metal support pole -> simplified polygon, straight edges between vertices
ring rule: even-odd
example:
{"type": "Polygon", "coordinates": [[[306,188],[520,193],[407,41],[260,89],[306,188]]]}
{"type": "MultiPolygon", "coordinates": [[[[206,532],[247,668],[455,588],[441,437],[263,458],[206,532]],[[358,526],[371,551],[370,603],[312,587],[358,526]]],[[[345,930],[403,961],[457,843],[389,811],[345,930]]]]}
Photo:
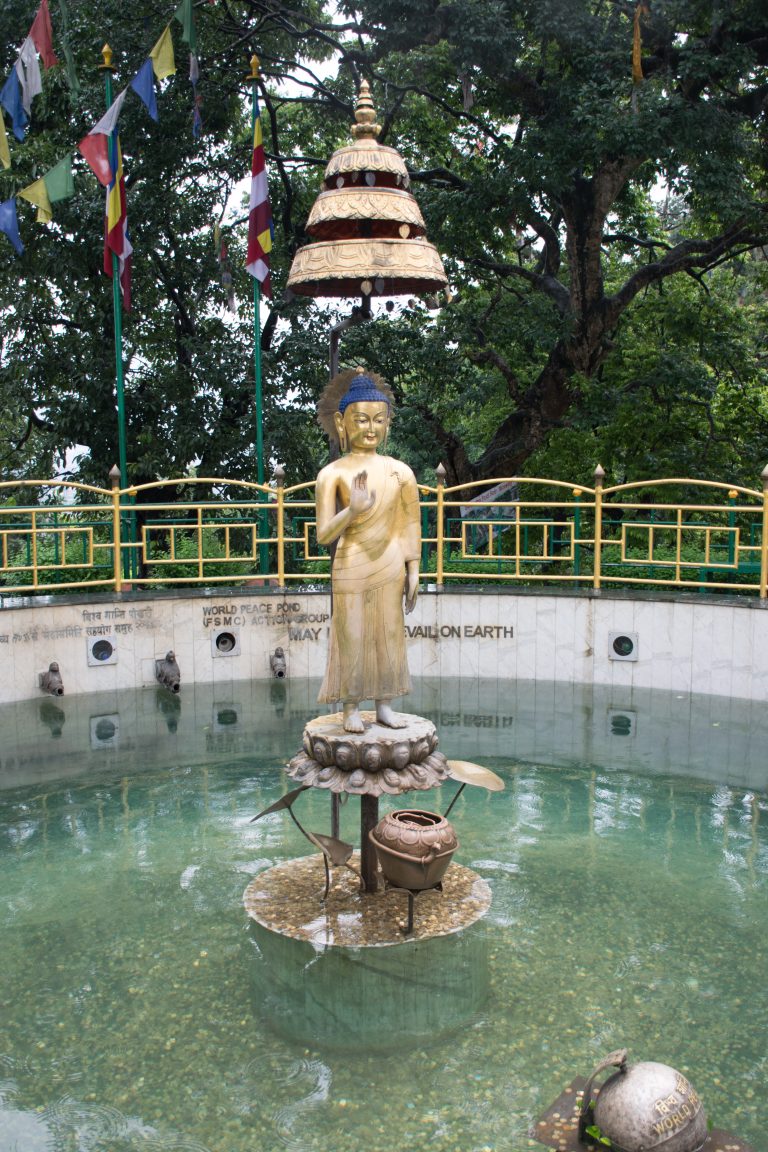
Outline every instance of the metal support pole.
{"type": "Polygon", "coordinates": [[[602,538],[602,495],[605,472],[602,466],[598,464],[594,472],[595,488],[594,550],[593,585],[596,590],[601,588],[601,560],[602,538]]]}
{"type": "Polygon", "coordinates": [[[582,494],[582,490],[578,488],[574,488],[572,493],[575,501],[574,516],[574,575],[579,576],[581,573],[581,512],[579,504],[582,494]]]}
{"type": "Polygon", "coordinates": [[[762,527],[760,557],[760,599],[764,601],[768,598],[768,465],[761,474],[763,485],[763,504],[762,527]]]}
{"type": "Polygon", "coordinates": [[[112,492],[113,567],[114,593],[120,593],[122,589],[121,528],[120,509],[120,469],[114,465],[109,474],[112,492]]]}
{"type": "Polygon", "coordinates": [[[275,533],[277,540],[277,571],[278,587],[285,588],[285,533],[284,510],[284,494],[285,470],[281,465],[277,465],[274,470],[274,476],[277,488],[276,529],[275,533]]]}
{"type": "MultiPolygon", "coordinates": [[[[122,308],[119,261],[117,253],[111,252],[112,264],[114,331],[116,382],[116,393],[118,417],[118,456],[120,472],[120,485],[123,489],[128,487],[124,391],[124,371],[122,345],[122,308]]],[[[107,111],[113,103],[112,81],[112,73],[116,70],[112,64],[112,50],[106,43],[102,51],[103,62],[100,66],[105,78],[105,96],[107,111]]],[[[113,136],[109,139],[109,160],[112,173],[116,178],[117,168],[116,144],[113,136]]]]}
{"type": "MultiPolygon", "coordinates": [[[[253,293],[254,329],[253,333],[255,392],[255,412],[256,418],[255,441],[257,461],[257,483],[262,486],[265,482],[264,443],[263,438],[263,408],[260,313],[261,285],[258,277],[253,275],[253,293]]],[[[259,573],[264,576],[269,568],[268,545],[262,540],[268,533],[266,512],[259,510],[257,519],[258,535],[261,541],[259,545],[259,573]]],[[[253,137],[257,114],[257,83],[260,75],[258,57],[254,55],[251,59],[251,71],[248,78],[251,82],[252,108],[251,128],[253,137]]],[[[259,503],[263,502],[265,494],[260,491],[258,497],[259,503]]]]}
{"type": "Polygon", "coordinates": [[[333,379],[339,372],[339,345],[340,337],[343,332],[372,318],[371,303],[370,297],[364,295],[361,300],[361,305],[354,307],[351,314],[331,329],[329,365],[330,369],[330,378],[333,379]]]}
{"type": "MultiPolygon", "coordinates": [[[[127,467],[127,450],[122,323],[122,302],[120,278],[120,263],[116,252],[111,253],[113,300],[116,398],[118,425],[118,456],[120,475],[120,488],[128,488],[127,467]]],[[[112,63],[113,54],[109,45],[105,44],[102,50],[103,62],[100,66],[105,78],[105,100],[107,109],[111,108],[113,101],[112,78],[115,69],[112,63]]],[[[117,180],[117,144],[113,135],[109,137],[109,162],[113,177],[117,180]]],[[[124,558],[123,577],[130,580],[134,569],[134,550],[124,558]]],[[[135,543],[136,533],[135,515],[131,514],[127,524],[129,539],[135,543]]]]}
{"type": "Polygon", "coordinates": [[[437,591],[442,593],[444,585],[444,491],[446,471],[441,462],[436,469],[437,483],[436,543],[437,548],[436,561],[436,577],[437,591]]]}
{"type": "Polygon", "coordinates": [[[374,846],[368,834],[376,827],[379,818],[378,811],[378,797],[365,794],[361,796],[361,874],[365,891],[372,893],[377,891],[378,887],[377,869],[378,863],[374,846]]]}

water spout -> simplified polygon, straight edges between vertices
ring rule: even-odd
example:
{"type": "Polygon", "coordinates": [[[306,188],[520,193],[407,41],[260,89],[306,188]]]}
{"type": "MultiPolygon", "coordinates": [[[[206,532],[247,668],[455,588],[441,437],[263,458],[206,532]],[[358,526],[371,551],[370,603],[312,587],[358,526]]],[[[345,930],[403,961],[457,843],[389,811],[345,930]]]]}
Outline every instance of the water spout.
{"type": "Polygon", "coordinates": [[[62,679],[60,673],[58,662],[51,662],[46,672],[39,674],[39,685],[43,691],[55,696],[60,696],[64,694],[62,679]]]}
{"type": "Polygon", "coordinates": [[[169,650],[164,659],[159,659],[155,661],[155,673],[158,683],[167,688],[176,695],[180,689],[180,670],[175,658],[175,654],[173,650],[169,650]]]}

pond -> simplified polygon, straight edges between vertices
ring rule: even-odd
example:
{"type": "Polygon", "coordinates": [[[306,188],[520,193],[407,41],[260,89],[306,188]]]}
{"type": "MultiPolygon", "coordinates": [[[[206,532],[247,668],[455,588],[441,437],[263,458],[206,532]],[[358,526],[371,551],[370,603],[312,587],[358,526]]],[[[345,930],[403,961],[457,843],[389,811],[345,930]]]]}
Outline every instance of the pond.
{"type": "MultiPolygon", "coordinates": [[[[419,683],[406,707],[435,720],[447,756],[480,761],[504,778],[507,790],[493,795],[467,788],[451,815],[461,842],[455,859],[483,876],[493,891],[491,911],[474,929],[484,942],[478,953],[455,951],[447,962],[487,965],[483,1003],[471,1001],[462,1025],[396,1046],[316,1036],[281,1028],[267,960],[242,908],[243,889],[259,871],[310,849],[284,812],[251,824],[250,819],[287,790],[281,764],[299,748],[303,723],[315,713],[316,684],[283,682],[184,686],[179,697],[158,691],[36,700],[0,710],[0,1152],[138,1152],[139,1148],[204,1152],[362,1152],[514,1152],[535,1147],[528,1130],[575,1074],[588,1075],[603,1054],[626,1045],[632,1061],[661,1060],[687,1073],[714,1124],[762,1147],[768,1125],[766,1023],[768,1016],[768,719],[759,705],[717,698],[475,680],[419,683]]],[[[430,998],[435,956],[407,941],[399,948],[410,971],[423,960],[422,996],[430,998]]],[[[372,1034],[398,1021],[398,1004],[373,994],[367,1004],[372,1034]]],[[[327,829],[328,797],[312,792],[299,799],[309,827],[327,829]]],[[[456,789],[453,783],[419,797],[419,806],[444,811],[456,789]]],[[[357,814],[351,802],[342,812],[342,834],[354,840],[357,814]]],[[[476,979],[477,973],[456,971],[454,996],[476,979]]]]}

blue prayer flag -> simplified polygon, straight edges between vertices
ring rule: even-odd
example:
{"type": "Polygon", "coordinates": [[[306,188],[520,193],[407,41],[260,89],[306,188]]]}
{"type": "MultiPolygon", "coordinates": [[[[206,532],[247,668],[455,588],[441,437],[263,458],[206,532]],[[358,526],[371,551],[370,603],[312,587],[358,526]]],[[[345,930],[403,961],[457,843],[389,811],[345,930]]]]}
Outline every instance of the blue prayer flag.
{"type": "Polygon", "coordinates": [[[199,139],[201,135],[203,127],[202,118],[200,110],[200,106],[202,102],[201,98],[197,93],[195,85],[193,83],[193,97],[194,101],[193,108],[193,126],[192,133],[194,139],[199,139]]]}
{"type": "Polygon", "coordinates": [[[18,229],[18,221],[15,197],[0,204],[0,231],[5,233],[19,255],[23,253],[24,247],[21,241],[18,229]]]}
{"type": "Polygon", "coordinates": [[[11,71],[5,84],[0,92],[0,102],[8,113],[12,120],[14,134],[19,141],[23,142],[25,135],[25,126],[29,123],[29,118],[23,106],[22,89],[15,66],[11,71]]]}
{"type": "Polygon", "coordinates": [[[141,67],[134,77],[130,85],[144,103],[151,117],[157,122],[158,114],[152,61],[149,57],[141,67]]]}

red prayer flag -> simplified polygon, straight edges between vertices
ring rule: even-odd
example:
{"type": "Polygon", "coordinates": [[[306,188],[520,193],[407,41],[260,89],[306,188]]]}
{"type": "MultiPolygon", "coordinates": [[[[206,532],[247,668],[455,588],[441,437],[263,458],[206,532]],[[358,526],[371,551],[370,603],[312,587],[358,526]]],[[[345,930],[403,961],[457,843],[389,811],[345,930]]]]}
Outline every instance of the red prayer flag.
{"type": "Polygon", "coordinates": [[[110,139],[116,131],[122,106],[128,91],[127,87],[115,99],[105,114],[78,145],[78,149],[84,157],[98,179],[105,187],[109,187],[113,177],[113,169],[110,153],[110,139]]]}
{"type": "Polygon", "coordinates": [[[80,141],[77,147],[102,185],[108,187],[112,178],[112,171],[109,159],[109,137],[101,133],[91,133],[80,141]]]}
{"type": "Polygon", "coordinates": [[[246,267],[248,272],[260,281],[262,291],[268,296],[272,296],[269,261],[269,256],[272,246],[272,221],[259,110],[257,101],[255,101],[254,142],[252,162],[252,177],[250,199],[247,262],[246,267]]]}
{"type": "Polygon", "coordinates": [[[113,254],[117,256],[119,281],[122,293],[123,307],[127,313],[131,309],[131,283],[132,247],[128,235],[126,194],[121,149],[116,130],[112,142],[116,160],[116,171],[114,180],[110,181],[107,193],[105,220],[104,271],[109,277],[113,275],[113,254]]]}
{"type": "Polygon", "coordinates": [[[60,63],[53,49],[52,36],[52,29],[48,4],[48,0],[41,0],[40,6],[34,19],[29,33],[46,69],[60,63]]]}

